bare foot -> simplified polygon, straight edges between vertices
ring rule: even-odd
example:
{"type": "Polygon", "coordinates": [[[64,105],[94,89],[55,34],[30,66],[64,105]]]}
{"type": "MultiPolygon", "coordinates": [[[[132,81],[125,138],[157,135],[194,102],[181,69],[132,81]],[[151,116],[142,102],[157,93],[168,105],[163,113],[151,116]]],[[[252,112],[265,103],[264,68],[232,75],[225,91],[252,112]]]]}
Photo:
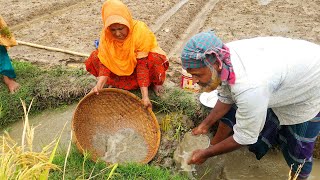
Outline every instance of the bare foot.
{"type": "Polygon", "coordinates": [[[6,76],[4,76],[4,78],[3,78],[5,83],[7,86],[11,94],[16,93],[20,86],[20,84],[15,81],[16,80],[10,78],[6,76]]]}
{"type": "Polygon", "coordinates": [[[164,89],[162,85],[155,85],[154,84],[153,89],[157,96],[159,96],[163,94],[164,93],[164,89]]]}

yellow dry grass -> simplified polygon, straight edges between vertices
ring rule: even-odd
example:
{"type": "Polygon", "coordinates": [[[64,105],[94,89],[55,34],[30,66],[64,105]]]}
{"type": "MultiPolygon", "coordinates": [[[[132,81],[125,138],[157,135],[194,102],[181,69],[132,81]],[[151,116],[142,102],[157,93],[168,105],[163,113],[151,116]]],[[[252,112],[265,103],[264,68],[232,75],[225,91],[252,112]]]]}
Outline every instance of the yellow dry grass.
{"type": "Polygon", "coordinates": [[[297,172],[293,173],[295,172],[292,172],[292,166],[293,166],[292,164],[289,172],[288,179],[289,180],[297,180],[298,177],[300,172],[301,172],[302,167],[303,167],[305,162],[302,164],[298,165],[297,172]]]}
{"type": "Polygon", "coordinates": [[[49,170],[54,169],[59,169],[56,165],[52,164],[52,160],[54,156],[60,138],[56,139],[48,145],[42,148],[42,151],[38,152],[33,151],[33,147],[34,127],[30,126],[28,116],[32,103],[32,102],[27,110],[26,105],[23,101],[21,101],[23,106],[25,117],[21,146],[15,140],[11,138],[9,134],[6,131],[0,138],[0,179],[15,179],[19,180],[32,179],[47,179],[48,177],[49,170]]]}
{"type": "Polygon", "coordinates": [[[166,132],[172,128],[172,117],[167,114],[166,114],[164,118],[162,120],[160,124],[160,127],[163,132],[166,132]]]}

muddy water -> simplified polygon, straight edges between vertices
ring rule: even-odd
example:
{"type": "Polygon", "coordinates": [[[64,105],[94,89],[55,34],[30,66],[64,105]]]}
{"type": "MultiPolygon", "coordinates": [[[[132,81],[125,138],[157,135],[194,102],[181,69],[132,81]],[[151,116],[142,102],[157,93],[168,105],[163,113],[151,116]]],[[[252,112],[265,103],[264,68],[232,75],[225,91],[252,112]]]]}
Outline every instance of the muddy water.
{"type": "Polygon", "coordinates": [[[112,135],[109,134],[97,133],[97,137],[93,137],[93,144],[96,150],[102,147],[105,148],[105,156],[101,159],[103,159],[107,162],[113,163],[130,162],[140,162],[144,160],[147,156],[148,151],[147,150],[147,145],[143,137],[133,129],[127,128],[123,128],[125,129],[121,129],[112,135]]]}
{"type": "MultiPolygon", "coordinates": [[[[60,142],[60,150],[65,150],[71,138],[71,122],[74,111],[76,107],[76,104],[66,107],[53,110],[49,110],[45,111],[38,115],[29,117],[30,125],[35,126],[34,139],[34,150],[38,151],[42,149],[43,146],[47,145],[54,140],[59,133],[63,133],[60,142]],[[66,125],[64,129],[62,128],[66,125]]],[[[18,142],[21,142],[21,139],[23,127],[23,120],[17,122],[6,128],[9,132],[10,136],[18,142]]]]}
{"type": "MultiPolygon", "coordinates": [[[[253,153],[249,152],[247,148],[243,148],[236,151],[226,154],[208,159],[205,163],[199,166],[196,166],[196,171],[193,176],[197,179],[208,180],[220,179],[227,180],[268,180],[272,179],[281,180],[287,180],[288,178],[289,168],[286,163],[281,153],[277,151],[271,151],[266,154],[260,161],[256,159],[253,153]]],[[[314,162],[313,170],[308,180],[316,180],[320,179],[320,160],[316,159],[314,162]]]]}
{"type": "Polygon", "coordinates": [[[174,159],[178,165],[179,163],[180,165],[181,171],[185,171],[189,172],[192,171],[196,171],[195,166],[193,165],[188,165],[187,163],[189,160],[191,156],[193,151],[199,149],[204,149],[208,147],[209,147],[210,141],[209,137],[205,135],[194,136],[191,132],[187,132],[184,136],[174,153],[174,159]]]}
{"type": "MultiPolygon", "coordinates": [[[[254,155],[247,150],[247,148],[242,148],[242,149],[223,155],[217,156],[208,160],[203,164],[199,166],[195,166],[196,172],[193,172],[193,176],[197,179],[208,180],[220,179],[229,180],[253,180],[260,179],[258,180],[282,179],[286,180],[288,175],[289,169],[285,161],[280,152],[272,151],[268,152],[268,154],[259,161],[255,159],[254,155]]],[[[38,127],[35,129],[34,146],[35,150],[40,150],[42,146],[46,145],[51,142],[58,133],[62,132],[62,136],[60,144],[60,150],[65,151],[70,140],[71,122],[73,113],[77,105],[72,105],[64,108],[53,110],[44,111],[44,112],[34,117],[30,117],[30,123],[38,127]],[[66,123],[66,128],[62,131],[64,125],[66,123]]],[[[21,141],[21,137],[23,125],[21,120],[7,128],[11,132],[9,132],[12,137],[19,142],[21,141]]],[[[316,159],[314,162],[314,167],[309,180],[316,180],[320,179],[320,160],[316,159]]]]}

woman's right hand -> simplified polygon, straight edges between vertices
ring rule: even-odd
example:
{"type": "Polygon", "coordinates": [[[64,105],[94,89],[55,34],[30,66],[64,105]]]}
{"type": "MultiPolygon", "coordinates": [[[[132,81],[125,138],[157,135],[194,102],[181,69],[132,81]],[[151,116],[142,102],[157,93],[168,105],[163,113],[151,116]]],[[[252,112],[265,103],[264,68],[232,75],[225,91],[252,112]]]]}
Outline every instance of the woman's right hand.
{"type": "Polygon", "coordinates": [[[147,108],[151,108],[152,110],[152,105],[150,100],[147,96],[147,98],[142,98],[143,105],[147,108]]]}
{"type": "Polygon", "coordinates": [[[92,88],[90,92],[93,92],[98,95],[99,94],[99,90],[103,89],[101,88],[99,88],[96,84],[96,86],[92,88]]]}
{"type": "Polygon", "coordinates": [[[108,77],[106,76],[99,76],[98,79],[97,84],[94,86],[90,92],[93,92],[98,95],[100,90],[102,90],[107,81],[108,77]]]}
{"type": "Polygon", "coordinates": [[[192,130],[192,134],[194,135],[207,134],[209,130],[209,127],[205,126],[207,125],[201,124],[200,125],[196,127],[192,130]]]}

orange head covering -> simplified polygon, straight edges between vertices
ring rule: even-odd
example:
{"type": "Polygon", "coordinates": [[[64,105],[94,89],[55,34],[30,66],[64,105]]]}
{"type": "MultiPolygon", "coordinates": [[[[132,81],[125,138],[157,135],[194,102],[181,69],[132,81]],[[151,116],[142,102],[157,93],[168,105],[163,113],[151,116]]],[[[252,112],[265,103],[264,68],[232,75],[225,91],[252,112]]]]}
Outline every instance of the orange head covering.
{"type": "Polygon", "coordinates": [[[101,33],[99,46],[97,51],[99,51],[98,56],[102,64],[104,64],[110,71],[119,76],[128,76],[132,74],[136,66],[137,62],[137,58],[142,58],[147,57],[149,52],[154,52],[165,55],[165,54],[160,47],[158,47],[155,35],[151,31],[146,25],[146,24],[140,21],[133,20],[130,12],[126,5],[119,0],[107,0],[102,7],[102,18],[104,25],[104,27],[101,33]],[[114,38],[108,27],[115,23],[123,24],[129,28],[129,32],[125,40],[121,41],[114,38]]]}

